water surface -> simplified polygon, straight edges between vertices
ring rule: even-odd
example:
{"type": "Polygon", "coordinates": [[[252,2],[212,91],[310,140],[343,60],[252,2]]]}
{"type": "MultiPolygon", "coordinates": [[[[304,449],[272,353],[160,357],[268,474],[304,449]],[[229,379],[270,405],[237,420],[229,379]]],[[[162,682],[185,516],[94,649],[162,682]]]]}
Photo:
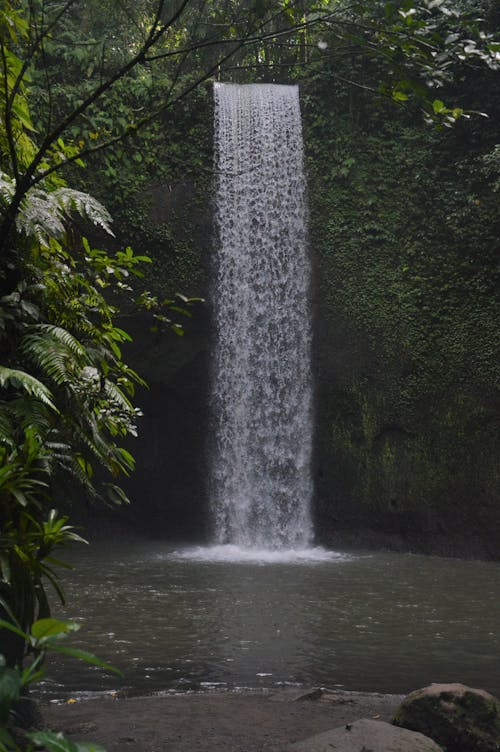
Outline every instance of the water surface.
{"type": "Polygon", "coordinates": [[[459,681],[500,694],[500,671],[498,626],[500,622],[500,564],[385,553],[357,555],[326,553],[321,549],[293,557],[237,558],[227,548],[174,550],[161,543],[88,547],[72,558],[77,568],[65,577],[69,606],[56,614],[83,622],[74,642],[118,666],[126,675],[122,680],[69,659],[52,659],[48,674],[53,679],[42,686],[44,693],[56,697],[121,688],[139,692],[192,689],[316,685],[346,689],[400,693],[434,682],[459,681]]]}

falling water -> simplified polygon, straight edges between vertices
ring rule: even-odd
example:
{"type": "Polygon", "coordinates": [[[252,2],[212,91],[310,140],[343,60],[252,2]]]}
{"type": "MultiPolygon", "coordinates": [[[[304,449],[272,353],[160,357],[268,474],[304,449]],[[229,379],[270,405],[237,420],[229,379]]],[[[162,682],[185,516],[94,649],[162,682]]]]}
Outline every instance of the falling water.
{"type": "Polygon", "coordinates": [[[217,543],[247,548],[291,549],[306,548],[313,538],[310,508],[311,491],[312,395],[310,364],[311,334],[308,299],[310,273],[306,244],[306,213],[302,139],[298,89],[294,86],[215,84],[216,209],[217,241],[213,290],[216,335],[212,394],[214,429],[211,481],[217,543]]]}

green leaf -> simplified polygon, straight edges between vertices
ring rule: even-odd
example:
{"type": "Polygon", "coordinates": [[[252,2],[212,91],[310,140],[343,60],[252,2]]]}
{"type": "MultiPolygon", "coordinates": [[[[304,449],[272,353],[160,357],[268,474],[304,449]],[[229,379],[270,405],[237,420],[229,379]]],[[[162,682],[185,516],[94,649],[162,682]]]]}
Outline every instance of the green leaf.
{"type": "Polygon", "coordinates": [[[437,114],[441,113],[446,111],[446,107],[443,101],[441,100],[435,99],[432,104],[434,113],[437,114]]]}
{"type": "Polygon", "coordinates": [[[28,736],[35,744],[45,748],[49,752],[78,752],[78,748],[76,744],[65,737],[62,732],[42,731],[39,732],[28,734],[28,736]]]}
{"type": "Polygon", "coordinates": [[[44,641],[48,638],[51,638],[72,632],[80,629],[80,625],[74,622],[63,620],[59,620],[52,618],[45,618],[36,621],[32,626],[31,630],[31,634],[35,637],[37,641],[44,641]]]}
{"type": "Polygon", "coordinates": [[[106,486],[108,496],[112,502],[118,506],[122,504],[129,504],[130,501],[125,493],[122,488],[115,484],[107,483],[106,486]]]}
{"type": "Polygon", "coordinates": [[[21,682],[22,686],[26,686],[39,680],[44,674],[44,670],[40,668],[40,665],[44,659],[45,654],[42,650],[37,656],[34,661],[23,670],[21,677],[21,682]]]}
{"type": "Polygon", "coordinates": [[[0,727],[0,752],[21,752],[20,748],[16,745],[12,737],[6,729],[0,727]]]}
{"type": "Polygon", "coordinates": [[[4,628],[22,637],[26,640],[29,640],[29,635],[24,632],[20,629],[11,623],[4,620],[0,619],[0,628],[4,628]]]}
{"type": "Polygon", "coordinates": [[[168,308],[172,311],[174,311],[186,316],[187,317],[191,318],[192,317],[192,313],[186,309],[179,306],[173,305],[172,305],[168,308]]]}
{"type": "Polygon", "coordinates": [[[21,687],[21,678],[19,672],[4,665],[0,667],[0,724],[4,725],[8,722],[9,712],[13,703],[19,699],[21,687]]]}
{"type": "Polygon", "coordinates": [[[16,388],[20,388],[24,390],[30,395],[41,401],[57,413],[58,411],[53,402],[53,398],[49,389],[37,379],[23,371],[0,366],[0,386],[5,387],[9,385],[16,388]]]}

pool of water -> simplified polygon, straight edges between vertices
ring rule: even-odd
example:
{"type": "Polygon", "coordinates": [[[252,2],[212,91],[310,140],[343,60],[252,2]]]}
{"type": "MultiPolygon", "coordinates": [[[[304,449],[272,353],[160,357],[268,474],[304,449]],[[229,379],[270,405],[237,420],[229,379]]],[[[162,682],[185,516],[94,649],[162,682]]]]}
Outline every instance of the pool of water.
{"type": "Polygon", "coordinates": [[[195,689],[316,685],[354,690],[402,693],[432,682],[458,681],[500,694],[500,564],[387,553],[343,554],[316,549],[284,556],[259,553],[243,556],[226,548],[176,550],[155,542],[122,545],[91,546],[70,555],[75,569],[64,576],[68,607],[54,609],[56,616],[73,619],[83,624],[71,643],[93,652],[123,670],[123,679],[71,659],[51,658],[41,690],[50,698],[121,689],[137,692],[172,691],[195,689]]]}

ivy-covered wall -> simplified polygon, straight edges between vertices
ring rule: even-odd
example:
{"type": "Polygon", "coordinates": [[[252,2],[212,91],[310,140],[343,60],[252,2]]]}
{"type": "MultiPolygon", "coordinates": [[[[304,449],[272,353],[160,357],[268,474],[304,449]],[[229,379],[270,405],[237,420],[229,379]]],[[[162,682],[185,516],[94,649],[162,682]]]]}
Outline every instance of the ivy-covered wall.
{"type": "Polygon", "coordinates": [[[325,540],[378,543],[404,548],[498,556],[497,542],[500,531],[500,470],[497,458],[498,377],[499,311],[495,292],[498,288],[498,197],[485,175],[480,145],[470,141],[466,128],[448,134],[432,130],[381,103],[375,104],[362,95],[348,108],[343,97],[316,96],[314,90],[303,96],[310,181],[311,243],[315,267],[317,414],[317,510],[320,534],[325,540]]]}

